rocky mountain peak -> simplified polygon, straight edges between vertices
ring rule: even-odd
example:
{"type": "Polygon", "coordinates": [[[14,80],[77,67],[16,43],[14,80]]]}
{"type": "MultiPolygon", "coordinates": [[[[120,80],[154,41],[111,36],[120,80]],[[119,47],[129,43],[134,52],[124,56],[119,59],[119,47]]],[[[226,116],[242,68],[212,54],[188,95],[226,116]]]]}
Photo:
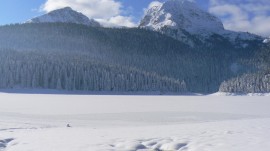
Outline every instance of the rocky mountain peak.
{"type": "Polygon", "coordinates": [[[228,40],[233,43],[236,43],[242,45],[247,45],[238,41],[255,40],[261,37],[248,33],[229,31],[224,29],[223,23],[220,19],[206,11],[198,7],[196,3],[188,0],[169,0],[158,6],[155,6],[151,8],[146,12],[145,16],[141,21],[139,27],[148,29],[160,32],[183,42],[184,42],[193,47],[197,42],[204,43],[210,38],[214,35],[218,35],[223,38],[228,40]]]}
{"type": "Polygon", "coordinates": [[[83,24],[84,25],[97,27],[101,26],[98,22],[93,19],[89,19],[88,17],[81,13],[74,10],[70,7],[66,7],[59,9],[55,10],[43,15],[32,19],[26,22],[29,23],[50,23],[54,22],[69,23],[83,24]]]}
{"type": "Polygon", "coordinates": [[[149,28],[156,30],[159,30],[165,27],[174,28],[178,28],[183,29],[191,33],[199,33],[203,34],[206,32],[210,32],[210,33],[219,31],[224,29],[222,22],[216,17],[201,9],[196,5],[196,3],[188,1],[189,0],[168,0],[167,2],[163,3],[164,4],[160,6],[156,6],[153,8],[149,9],[145,17],[141,22],[140,27],[144,27],[149,28]]]}

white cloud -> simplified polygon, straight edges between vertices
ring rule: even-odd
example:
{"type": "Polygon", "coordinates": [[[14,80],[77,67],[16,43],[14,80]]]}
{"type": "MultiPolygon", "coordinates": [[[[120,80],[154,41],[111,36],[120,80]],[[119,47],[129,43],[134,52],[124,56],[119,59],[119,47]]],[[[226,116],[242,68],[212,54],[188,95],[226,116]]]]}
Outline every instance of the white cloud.
{"type": "Polygon", "coordinates": [[[269,36],[270,34],[270,1],[268,0],[247,0],[244,4],[242,0],[210,0],[210,5],[209,12],[214,14],[222,19],[225,27],[227,29],[237,31],[242,31],[246,32],[246,31],[257,34],[265,36],[269,36]]]}
{"type": "Polygon", "coordinates": [[[123,12],[121,3],[114,0],[47,0],[41,7],[42,11],[49,12],[53,10],[69,6],[70,7],[77,11],[81,12],[90,18],[92,18],[96,19],[102,23],[102,24],[114,26],[124,26],[131,27],[135,25],[132,21],[132,17],[128,16],[122,16],[121,13],[123,12]]]}
{"type": "Polygon", "coordinates": [[[134,23],[133,22],[131,17],[119,16],[114,16],[116,17],[112,17],[108,19],[97,19],[97,21],[101,23],[101,25],[102,23],[104,27],[116,27],[120,26],[129,27],[133,27],[138,26],[134,23]]]}

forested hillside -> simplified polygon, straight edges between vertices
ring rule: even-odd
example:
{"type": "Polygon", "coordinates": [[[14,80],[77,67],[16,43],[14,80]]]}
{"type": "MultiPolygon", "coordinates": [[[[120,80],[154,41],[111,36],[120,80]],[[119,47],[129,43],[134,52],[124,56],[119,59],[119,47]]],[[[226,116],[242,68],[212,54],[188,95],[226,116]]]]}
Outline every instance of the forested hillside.
{"type": "Polygon", "coordinates": [[[9,25],[0,27],[0,33],[1,63],[0,84],[1,88],[12,88],[16,87],[31,88],[44,88],[74,90],[103,91],[149,91],[210,93],[218,91],[221,83],[246,73],[256,71],[249,64],[240,61],[253,59],[261,45],[256,41],[246,41],[250,44],[247,48],[236,47],[227,40],[217,35],[213,35],[208,41],[212,45],[205,45],[204,47],[192,48],[179,41],[156,32],[136,28],[132,29],[115,29],[96,27],[88,27],[83,25],[60,23],[44,23],[40,24],[25,24],[9,25]]]}
{"type": "Polygon", "coordinates": [[[262,48],[257,50],[257,51],[253,58],[248,60],[242,60],[242,64],[245,64],[254,69],[242,75],[238,75],[238,76],[227,81],[223,82],[220,88],[220,91],[224,92],[243,93],[269,93],[270,91],[270,44],[266,45],[262,48]]]}
{"type": "Polygon", "coordinates": [[[30,52],[7,50],[2,50],[0,58],[1,62],[0,69],[1,74],[0,81],[0,88],[12,88],[16,87],[23,88],[37,88],[74,90],[97,91],[146,91],[177,92],[186,92],[186,87],[184,82],[168,78],[169,77],[162,77],[154,73],[149,73],[138,70],[134,68],[129,68],[122,66],[111,65],[100,63],[96,61],[92,61],[89,56],[72,54],[74,55],[67,55],[58,52],[54,53],[46,52],[30,52]]]}

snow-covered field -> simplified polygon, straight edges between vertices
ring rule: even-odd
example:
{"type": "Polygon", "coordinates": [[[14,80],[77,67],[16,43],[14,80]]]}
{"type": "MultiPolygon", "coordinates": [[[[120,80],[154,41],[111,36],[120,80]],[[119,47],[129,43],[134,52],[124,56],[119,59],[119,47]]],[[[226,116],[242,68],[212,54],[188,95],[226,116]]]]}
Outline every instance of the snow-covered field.
{"type": "Polygon", "coordinates": [[[41,94],[37,95],[33,94],[12,94],[2,93],[0,96],[0,151],[269,151],[270,147],[270,101],[269,97],[249,96],[181,96],[119,96],[69,95],[41,94]],[[71,128],[66,127],[67,124],[71,124],[71,128]]]}

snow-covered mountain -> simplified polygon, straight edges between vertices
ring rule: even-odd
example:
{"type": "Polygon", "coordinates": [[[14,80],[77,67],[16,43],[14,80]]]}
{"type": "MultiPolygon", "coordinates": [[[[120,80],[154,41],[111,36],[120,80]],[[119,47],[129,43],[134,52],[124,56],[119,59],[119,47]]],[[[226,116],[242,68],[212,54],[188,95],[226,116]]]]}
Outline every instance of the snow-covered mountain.
{"type": "Polygon", "coordinates": [[[98,22],[93,19],[89,19],[88,17],[81,13],[76,11],[69,7],[66,7],[64,8],[52,11],[46,14],[32,19],[26,22],[29,23],[51,23],[55,22],[68,23],[72,23],[81,24],[89,26],[97,27],[101,26],[98,22]]]}
{"type": "MultiPolygon", "coordinates": [[[[252,34],[241,32],[236,32],[225,30],[223,25],[220,19],[198,7],[195,2],[192,2],[188,0],[169,0],[164,3],[158,6],[154,6],[147,11],[145,17],[141,21],[139,28],[145,28],[160,32],[177,39],[185,42],[191,45],[195,45],[194,35],[199,41],[204,42],[208,39],[213,35],[219,35],[227,39],[233,43],[239,43],[239,40],[254,40],[262,38],[252,34]]],[[[243,47],[246,44],[242,43],[243,47]]]]}

